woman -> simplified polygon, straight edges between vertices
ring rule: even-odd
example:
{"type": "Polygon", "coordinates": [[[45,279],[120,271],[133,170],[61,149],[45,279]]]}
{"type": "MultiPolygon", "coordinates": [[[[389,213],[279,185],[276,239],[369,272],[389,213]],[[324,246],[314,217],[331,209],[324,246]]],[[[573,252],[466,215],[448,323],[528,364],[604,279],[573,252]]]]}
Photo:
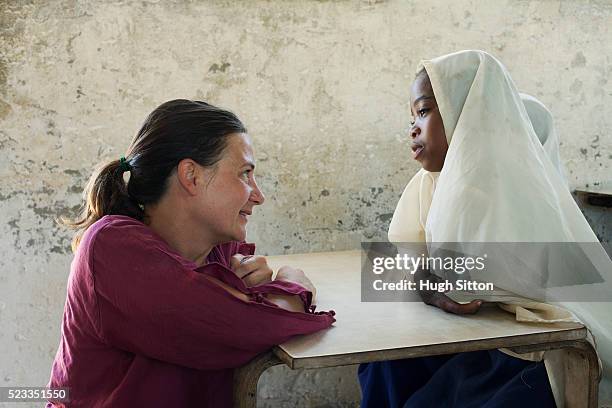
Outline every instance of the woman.
{"type": "MultiPolygon", "coordinates": [[[[543,243],[563,242],[573,249],[572,243],[590,243],[592,251],[590,256],[598,279],[577,275],[575,269],[559,268],[555,257],[540,256],[543,261],[530,268],[522,268],[512,261],[490,269],[485,280],[515,297],[500,305],[522,321],[556,322],[576,320],[576,316],[560,306],[569,308],[592,330],[605,363],[612,349],[609,339],[612,323],[603,303],[585,303],[589,295],[606,293],[610,286],[610,262],[568,191],[566,182],[538,139],[520,96],[504,66],[492,56],[482,51],[462,51],[422,63],[411,90],[411,110],[415,120],[411,129],[413,156],[423,167],[406,187],[389,228],[389,240],[396,242],[427,242],[430,253],[446,248],[447,243],[458,243],[472,249],[484,243],[538,242],[543,243]],[[569,299],[557,296],[557,306],[537,302],[560,293],[582,302],[560,302],[569,299]],[[565,283],[551,289],[549,278],[565,283]]],[[[551,353],[543,357],[530,355],[531,362],[495,350],[481,352],[363,365],[360,370],[364,406],[469,406],[490,407],[526,405],[551,406],[562,403],[563,391],[550,361],[560,356],[551,353]]],[[[467,303],[458,303],[444,293],[422,293],[423,300],[446,311],[459,314],[477,313],[485,294],[474,292],[467,303]]],[[[438,279],[429,275],[429,271],[421,271],[421,279],[438,279]]],[[[485,300],[511,299],[498,294],[485,300]]],[[[496,248],[505,251],[510,247],[498,244],[496,248]]],[[[598,298],[610,301],[609,295],[598,298]]],[[[543,246],[531,245],[538,251],[543,246]]]]}
{"type": "Polygon", "coordinates": [[[69,401],[50,402],[47,406],[86,407],[231,407],[233,368],[243,365],[259,353],[298,334],[307,334],[329,327],[334,321],[333,312],[314,313],[313,298],[315,289],[302,271],[288,267],[279,269],[275,281],[263,257],[253,256],[255,245],[244,243],[248,218],[265,199],[254,179],[255,161],[250,139],[244,126],[234,114],[200,101],[174,100],[163,104],[151,113],[131,144],[125,157],[108,163],[92,177],[85,191],[86,201],[83,215],[72,224],[79,229],[72,246],[76,251],[70,274],[59,349],[53,365],[49,387],[69,387],[69,401]]]}

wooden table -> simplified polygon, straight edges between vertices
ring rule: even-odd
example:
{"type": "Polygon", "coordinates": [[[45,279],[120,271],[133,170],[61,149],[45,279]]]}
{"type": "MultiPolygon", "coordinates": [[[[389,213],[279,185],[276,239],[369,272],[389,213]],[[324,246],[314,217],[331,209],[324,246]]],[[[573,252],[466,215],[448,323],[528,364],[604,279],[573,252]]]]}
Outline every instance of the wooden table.
{"type": "Polygon", "coordinates": [[[456,316],[418,302],[361,302],[361,251],[345,251],[268,257],[268,262],[274,270],[283,265],[290,265],[303,269],[318,289],[317,304],[319,310],[335,309],[337,321],[332,328],[306,336],[298,336],[262,355],[236,371],[234,389],[235,407],[256,407],[257,381],[261,373],[271,366],[283,363],[293,369],[317,368],[481,350],[508,348],[518,353],[557,349],[563,349],[565,354],[565,390],[567,407],[596,407],[599,376],[598,359],[592,347],[586,340],[587,331],[582,325],[573,323],[553,324],[535,324],[517,323],[511,315],[492,305],[483,308],[474,316],[456,316]]]}

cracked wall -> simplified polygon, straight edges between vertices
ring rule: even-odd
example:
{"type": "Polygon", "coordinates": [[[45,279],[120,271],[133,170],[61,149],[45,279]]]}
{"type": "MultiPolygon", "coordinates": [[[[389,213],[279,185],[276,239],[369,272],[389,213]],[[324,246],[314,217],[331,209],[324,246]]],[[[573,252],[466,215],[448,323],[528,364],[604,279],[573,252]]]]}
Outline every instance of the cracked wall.
{"type": "MultiPolygon", "coordinates": [[[[146,114],[161,102],[178,97],[201,99],[233,110],[244,120],[254,140],[258,162],[258,179],[268,199],[252,219],[249,234],[262,253],[272,254],[357,248],[360,241],[382,239],[397,199],[415,170],[406,142],[408,91],[417,61],[465,48],[489,50],[505,62],[519,88],[540,98],[553,112],[562,143],[561,154],[573,187],[610,178],[612,117],[606,112],[612,104],[610,28],[612,24],[612,4],[608,1],[430,1],[426,4],[408,1],[255,1],[235,3],[227,1],[125,1],[1,1],[0,5],[0,326],[0,385],[45,385],[59,338],[59,328],[70,261],[70,233],[56,225],[55,218],[77,210],[83,185],[98,162],[120,157],[146,114]]],[[[265,407],[286,404],[305,406],[355,406],[358,402],[355,367],[298,372],[276,367],[263,376],[259,398],[265,407]]],[[[610,241],[609,210],[585,210],[602,240],[610,241]]]]}

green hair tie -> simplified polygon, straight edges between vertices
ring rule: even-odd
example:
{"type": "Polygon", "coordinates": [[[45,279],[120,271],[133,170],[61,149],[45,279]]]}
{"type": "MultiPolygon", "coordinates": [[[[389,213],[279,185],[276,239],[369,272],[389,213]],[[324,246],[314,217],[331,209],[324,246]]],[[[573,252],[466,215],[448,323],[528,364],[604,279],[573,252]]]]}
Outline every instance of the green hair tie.
{"type": "Polygon", "coordinates": [[[130,165],[127,161],[125,157],[121,157],[119,161],[120,163],[120,170],[123,172],[129,171],[131,170],[131,166],[130,165]]]}

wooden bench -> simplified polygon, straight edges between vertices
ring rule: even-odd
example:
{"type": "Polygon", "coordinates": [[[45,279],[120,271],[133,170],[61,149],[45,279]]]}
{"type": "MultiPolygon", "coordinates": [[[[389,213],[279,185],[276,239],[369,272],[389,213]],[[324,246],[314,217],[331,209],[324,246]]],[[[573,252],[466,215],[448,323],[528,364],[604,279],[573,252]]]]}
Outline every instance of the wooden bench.
{"type": "Polygon", "coordinates": [[[337,321],[332,328],[310,335],[297,337],[259,356],[235,372],[234,389],[234,405],[241,408],[256,407],[257,385],[261,373],[272,366],[284,363],[292,369],[317,368],[481,350],[507,348],[519,354],[545,350],[562,349],[565,354],[565,385],[566,407],[597,407],[598,382],[600,373],[597,355],[586,339],[587,331],[582,325],[573,323],[547,324],[529,324],[516,322],[512,315],[491,305],[470,316],[455,316],[419,302],[361,302],[361,254],[358,250],[268,257],[268,262],[274,270],[283,265],[289,265],[303,269],[318,289],[317,304],[319,310],[335,309],[337,321]]]}

